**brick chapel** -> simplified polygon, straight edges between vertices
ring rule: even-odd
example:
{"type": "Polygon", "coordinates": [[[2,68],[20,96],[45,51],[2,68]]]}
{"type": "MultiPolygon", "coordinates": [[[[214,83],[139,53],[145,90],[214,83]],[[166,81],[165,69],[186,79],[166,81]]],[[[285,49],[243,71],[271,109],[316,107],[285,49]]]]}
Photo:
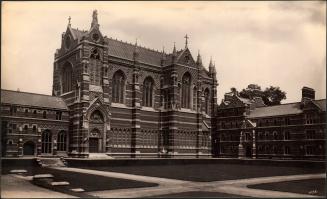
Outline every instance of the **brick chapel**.
{"type": "Polygon", "coordinates": [[[214,130],[212,123],[217,100],[217,83],[215,67],[211,59],[208,70],[203,66],[200,54],[194,59],[191,54],[186,36],[185,48],[178,50],[174,46],[171,53],[149,49],[144,47],[110,38],[102,33],[99,25],[97,11],[93,11],[91,27],[88,31],[79,30],[72,27],[70,19],[66,30],[61,36],[61,47],[56,50],[53,68],[53,83],[52,96],[5,90],[1,91],[2,107],[2,133],[3,146],[2,150],[3,156],[58,156],[87,157],[91,154],[102,153],[111,156],[136,157],[140,156],[155,157],[194,157],[211,156],[211,135],[214,130]]]}

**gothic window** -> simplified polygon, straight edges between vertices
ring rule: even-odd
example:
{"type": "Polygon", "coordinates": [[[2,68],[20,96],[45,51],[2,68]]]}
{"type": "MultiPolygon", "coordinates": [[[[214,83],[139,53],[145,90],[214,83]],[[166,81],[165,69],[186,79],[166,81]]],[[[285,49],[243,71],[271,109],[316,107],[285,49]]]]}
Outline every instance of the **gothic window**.
{"type": "Polygon", "coordinates": [[[90,120],[91,121],[94,123],[103,123],[104,121],[103,115],[102,114],[99,110],[95,110],[91,115],[90,120]]]}
{"type": "Polygon", "coordinates": [[[58,111],[57,113],[56,111],[56,120],[61,120],[62,118],[62,112],[58,111]]]}
{"type": "Polygon", "coordinates": [[[195,86],[193,89],[193,110],[197,110],[197,89],[195,86]]]}
{"type": "Polygon", "coordinates": [[[205,113],[208,114],[209,112],[209,104],[210,106],[209,99],[209,90],[207,87],[204,92],[204,101],[205,105],[204,103],[205,113]]]}
{"type": "Polygon", "coordinates": [[[58,133],[57,140],[57,147],[58,151],[66,151],[67,143],[67,136],[65,131],[62,131],[58,133]]]}
{"type": "Polygon", "coordinates": [[[143,86],[143,106],[150,107],[154,106],[153,105],[153,92],[154,82],[152,78],[151,77],[147,77],[144,81],[143,86]]]}
{"type": "Polygon", "coordinates": [[[92,50],[90,58],[92,59],[96,59],[100,60],[100,55],[99,50],[95,48],[95,49],[92,50]]]}
{"type": "Polygon", "coordinates": [[[28,116],[28,109],[25,109],[25,116],[28,116]]]}
{"type": "Polygon", "coordinates": [[[273,135],[274,140],[278,140],[278,133],[275,131],[274,130],[273,135]]]}
{"type": "Polygon", "coordinates": [[[99,50],[95,48],[95,49],[92,50],[90,57],[90,84],[95,85],[100,85],[101,83],[101,67],[102,69],[100,58],[100,54],[99,50]]]}
{"type": "Polygon", "coordinates": [[[306,131],[306,138],[309,139],[315,139],[315,130],[310,130],[306,131]]]}
{"type": "Polygon", "coordinates": [[[41,138],[41,152],[44,153],[51,153],[52,151],[52,133],[48,130],[47,130],[43,132],[41,138]]]}
{"type": "Polygon", "coordinates": [[[62,92],[64,93],[68,92],[72,90],[72,65],[68,62],[66,62],[63,67],[62,76],[62,92]]]}
{"type": "Polygon", "coordinates": [[[34,117],[38,116],[37,115],[37,111],[35,109],[33,112],[34,117]]]}
{"type": "Polygon", "coordinates": [[[113,79],[112,88],[113,86],[112,93],[112,102],[117,103],[124,103],[124,97],[125,77],[122,71],[118,71],[114,74],[113,79]]]}
{"type": "Polygon", "coordinates": [[[180,107],[185,108],[189,109],[190,107],[190,103],[191,95],[190,97],[191,85],[191,76],[188,72],[184,74],[182,78],[182,106],[180,107]]]}

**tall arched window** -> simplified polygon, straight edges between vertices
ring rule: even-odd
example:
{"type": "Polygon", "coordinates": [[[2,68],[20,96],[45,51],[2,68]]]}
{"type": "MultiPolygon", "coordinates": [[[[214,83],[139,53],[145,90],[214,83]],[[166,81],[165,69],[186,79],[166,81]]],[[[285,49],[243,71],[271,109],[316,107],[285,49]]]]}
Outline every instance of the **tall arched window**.
{"type": "Polygon", "coordinates": [[[112,82],[112,102],[117,103],[124,103],[124,93],[125,81],[125,77],[122,71],[118,71],[114,74],[112,82]]]}
{"type": "Polygon", "coordinates": [[[190,97],[191,85],[191,76],[188,72],[184,74],[182,78],[182,104],[181,102],[182,106],[180,107],[185,108],[189,109],[190,107],[190,103],[191,95],[190,97]]]}
{"type": "Polygon", "coordinates": [[[151,77],[147,77],[144,81],[143,86],[143,106],[150,107],[154,106],[153,105],[153,90],[154,82],[152,78],[151,77]]]}
{"type": "Polygon", "coordinates": [[[62,76],[62,92],[64,93],[68,92],[72,90],[72,65],[68,62],[66,62],[63,67],[62,76]]]}
{"type": "Polygon", "coordinates": [[[41,138],[41,152],[44,153],[51,153],[52,151],[52,133],[48,130],[47,130],[43,132],[41,138]]]}
{"type": "Polygon", "coordinates": [[[66,132],[64,131],[62,131],[58,133],[57,138],[57,147],[58,151],[66,151],[67,145],[67,139],[66,132]]]}
{"type": "Polygon", "coordinates": [[[100,50],[96,48],[91,51],[89,67],[90,66],[89,70],[90,72],[90,84],[94,85],[98,85],[98,87],[101,83],[102,78],[100,77],[102,76],[101,73],[102,63],[101,65],[100,50]]]}
{"type": "Polygon", "coordinates": [[[208,115],[209,111],[209,104],[210,106],[209,99],[209,90],[207,87],[204,92],[204,101],[205,105],[204,103],[205,113],[207,113],[208,115]]]}

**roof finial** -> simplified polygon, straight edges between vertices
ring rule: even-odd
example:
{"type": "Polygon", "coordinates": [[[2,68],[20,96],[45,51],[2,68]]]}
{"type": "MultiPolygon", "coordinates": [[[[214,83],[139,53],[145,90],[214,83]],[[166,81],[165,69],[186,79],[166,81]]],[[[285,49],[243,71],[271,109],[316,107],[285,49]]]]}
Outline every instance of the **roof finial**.
{"type": "Polygon", "coordinates": [[[186,34],[184,38],[185,38],[185,48],[189,47],[188,46],[188,38],[189,38],[187,34],[186,34]]]}
{"type": "Polygon", "coordinates": [[[176,48],[175,43],[174,41],[173,54],[177,53],[176,52],[176,48]]]}
{"type": "Polygon", "coordinates": [[[198,50],[197,62],[196,62],[199,66],[202,65],[202,59],[200,54],[200,50],[198,50]]]}
{"type": "Polygon", "coordinates": [[[98,16],[97,10],[94,10],[92,15],[92,19],[91,28],[95,26],[98,26],[99,25],[98,22],[97,14],[98,16]]]}
{"type": "Polygon", "coordinates": [[[71,23],[71,16],[69,16],[68,20],[68,24],[70,27],[71,23]]]}

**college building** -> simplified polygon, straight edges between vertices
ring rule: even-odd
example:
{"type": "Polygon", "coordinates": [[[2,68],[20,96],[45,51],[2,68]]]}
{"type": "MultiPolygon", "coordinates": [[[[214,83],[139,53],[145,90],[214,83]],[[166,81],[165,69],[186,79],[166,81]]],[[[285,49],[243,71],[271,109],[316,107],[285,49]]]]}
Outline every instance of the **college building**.
{"type": "Polygon", "coordinates": [[[111,156],[136,157],[142,156],[153,157],[211,157],[211,135],[214,130],[213,122],[217,103],[217,83],[215,67],[211,59],[208,70],[203,66],[200,54],[194,60],[188,47],[188,38],[186,34],[185,48],[177,50],[174,44],[171,53],[141,47],[137,43],[133,44],[106,37],[101,33],[98,21],[97,11],[94,10],[90,29],[86,31],[73,28],[69,20],[66,31],[61,35],[61,47],[56,50],[53,68],[53,83],[52,96],[17,91],[1,90],[2,156],[58,156],[87,157],[91,154],[105,154],[111,156]]]}
{"type": "Polygon", "coordinates": [[[216,120],[217,126],[217,131],[212,135],[213,139],[213,157],[220,157],[247,158],[261,158],[270,159],[274,158],[281,159],[325,159],[325,151],[326,109],[326,99],[315,100],[315,92],[312,88],[302,87],[302,98],[300,102],[290,103],[271,106],[266,106],[261,98],[248,99],[240,97],[237,91],[224,94],[224,98],[218,108],[216,120]]]}
{"type": "Polygon", "coordinates": [[[185,35],[185,47],[179,50],[173,45],[171,53],[140,47],[137,42],[133,44],[106,37],[101,33],[96,10],[94,10],[90,29],[86,31],[72,28],[70,18],[66,30],[61,36],[61,47],[55,51],[53,70],[53,81],[52,96],[18,91],[1,90],[1,136],[2,156],[9,157],[35,156],[80,157],[89,157],[93,155],[117,157],[192,157],[196,158],[207,157],[300,159],[324,159],[325,153],[326,99],[316,100],[314,90],[305,86],[302,90],[302,98],[300,102],[270,106],[266,106],[261,98],[246,99],[239,96],[237,92],[226,93],[220,105],[217,104],[217,81],[215,65],[211,59],[207,70],[203,65],[200,53],[194,60],[188,47],[188,37],[185,35]]]}

